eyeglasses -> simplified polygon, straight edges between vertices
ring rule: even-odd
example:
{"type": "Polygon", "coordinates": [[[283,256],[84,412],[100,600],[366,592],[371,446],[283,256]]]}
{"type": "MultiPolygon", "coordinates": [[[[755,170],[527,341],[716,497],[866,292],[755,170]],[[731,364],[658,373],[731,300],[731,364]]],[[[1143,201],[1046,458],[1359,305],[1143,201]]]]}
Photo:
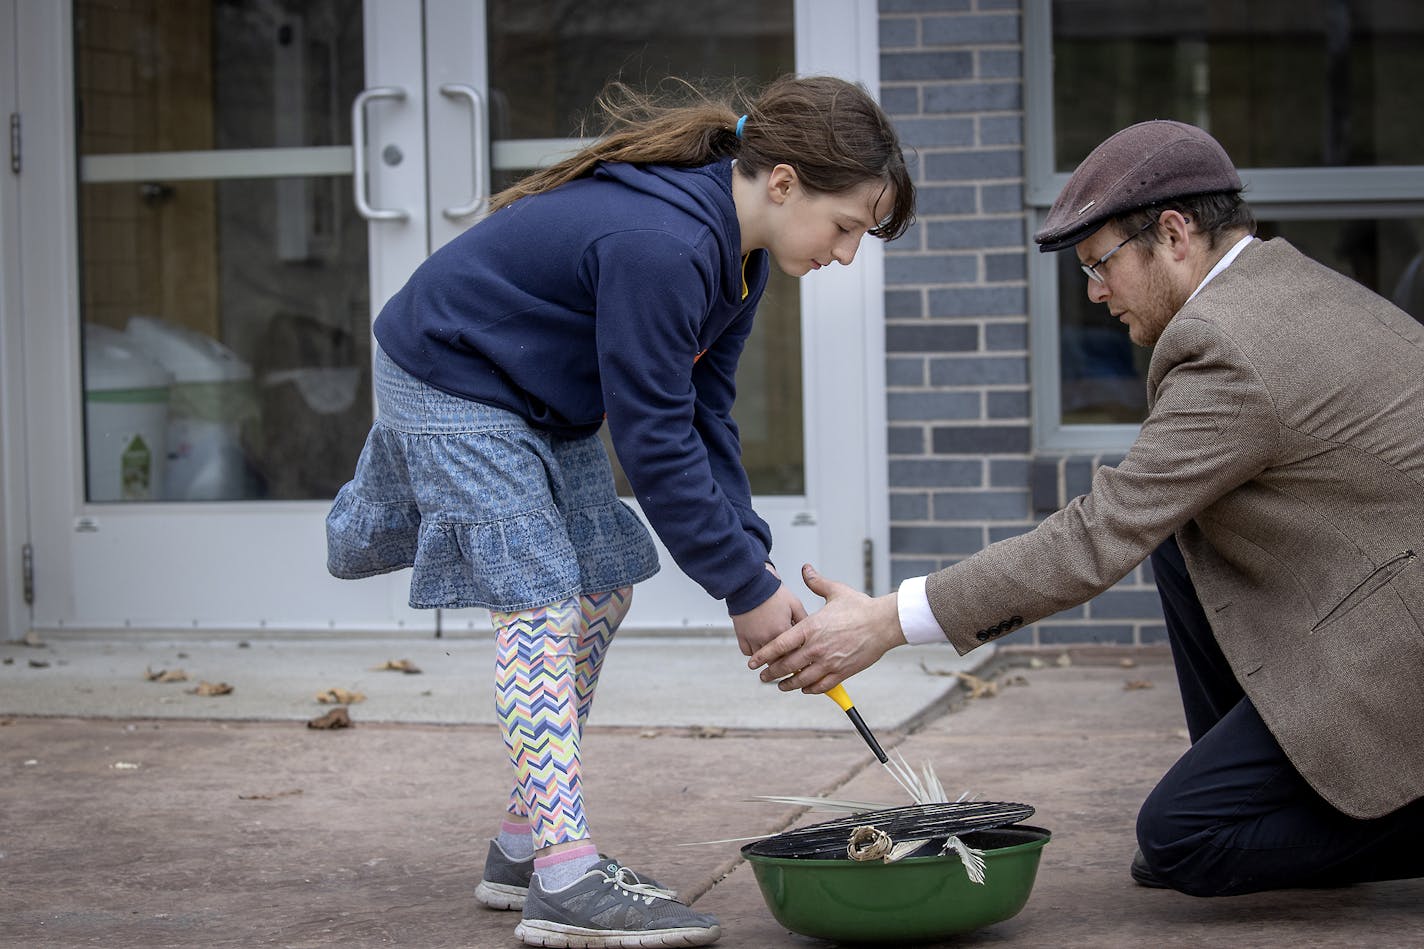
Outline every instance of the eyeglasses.
{"type": "Polygon", "coordinates": [[[1089,279],[1098,283],[1105,283],[1105,279],[1096,269],[1128,243],[1158,222],[1154,219],[1149,221],[1131,235],[1115,246],[1101,257],[1091,264],[1079,264],[1082,270],[1089,279]]]}

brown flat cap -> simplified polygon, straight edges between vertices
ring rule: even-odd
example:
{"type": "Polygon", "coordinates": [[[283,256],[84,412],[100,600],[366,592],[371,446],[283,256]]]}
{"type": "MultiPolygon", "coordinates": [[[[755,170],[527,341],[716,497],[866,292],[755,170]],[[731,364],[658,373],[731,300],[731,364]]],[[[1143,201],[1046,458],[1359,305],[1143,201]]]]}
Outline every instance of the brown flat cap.
{"type": "Polygon", "coordinates": [[[1069,248],[1090,236],[1111,217],[1162,202],[1199,194],[1241,191],[1242,181],[1222,146],[1202,128],[1170,120],[1151,120],[1125,128],[1104,141],[1078,166],[1052,207],[1041,229],[1033,236],[1043,253],[1069,248]]]}

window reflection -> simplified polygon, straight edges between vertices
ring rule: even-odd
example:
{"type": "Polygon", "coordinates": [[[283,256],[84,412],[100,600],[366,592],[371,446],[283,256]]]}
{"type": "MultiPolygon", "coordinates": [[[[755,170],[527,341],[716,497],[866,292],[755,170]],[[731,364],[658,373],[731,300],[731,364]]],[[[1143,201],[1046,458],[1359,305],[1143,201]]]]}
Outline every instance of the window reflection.
{"type": "Polygon", "coordinates": [[[609,79],[618,78],[637,88],[651,86],[669,75],[691,80],[741,78],[758,84],[794,69],[793,17],[791,0],[724,0],[696,3],[670,3],[665,0],[487,0],[487,21],[490,37],[491,123],[497,138],[541,138],[566,136],[577,130],[589,106],[609,79]]]}
{"type": "MultiPolygon", "coordinates": [[[[88,497],[91,501],[172,501],[329,498],[349,475],[370,423],[367,227],[351,205],[349,177],[311,177],[210,179],[184,174],[187,156],[175,155],[175,180],[86,180],[79,190],[79,210],[88,497]]],[[[79,156],[147,156],[159,153],[337,145],[350,142],[349,104],[364,82],[362,11],[360,1],[171,3],[154,0],[78,0],[74,11],[79,156]]]]}
{"type": "Polygon", "coordinates": [[[1240,167],[1263,168],[1409,165],[1424,164],[1424,125],[1399,118],[1417,113],[1417,90],[1424,82],[1424,4],[1411,0],[1137,0],[1053,0],[1054,41],[1055,168],[1070,172],[1097,143],[1124,126],[1152,118],[1174,118],[1208,128],[1240,167]]]}

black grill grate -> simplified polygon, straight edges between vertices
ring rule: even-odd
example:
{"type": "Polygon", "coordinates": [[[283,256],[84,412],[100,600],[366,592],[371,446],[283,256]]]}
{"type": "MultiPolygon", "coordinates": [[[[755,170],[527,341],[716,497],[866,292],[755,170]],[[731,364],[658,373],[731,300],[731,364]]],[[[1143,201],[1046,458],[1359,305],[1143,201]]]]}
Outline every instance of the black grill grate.
{"type": "Polygon", "coordinates": [[[1034,809],[1026,804],[991,802],[952,802],[913,805],[865,812],[787,831],[748,845],[745,851],[761,856],[791,858],[844,857],[852,833],[859,827],[871,826],[887,834],[896,842],[912,840],[941,840],[973,831],[999,827],[1024,821],[1034,813],[1034,809]]]}

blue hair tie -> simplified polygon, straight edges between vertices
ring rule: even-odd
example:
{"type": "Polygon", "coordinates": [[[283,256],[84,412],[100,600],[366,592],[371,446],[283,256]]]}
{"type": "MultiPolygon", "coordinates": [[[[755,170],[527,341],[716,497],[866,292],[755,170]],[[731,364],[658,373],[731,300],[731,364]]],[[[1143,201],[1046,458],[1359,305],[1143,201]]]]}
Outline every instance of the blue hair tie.
{"type": "Polygon", "coordinates": [[[739,119],[736,124],[735,131],[736,137],[742,138],[743,136],[744,127],[748,119],[748,115],[744,114],[739,119]]]}

